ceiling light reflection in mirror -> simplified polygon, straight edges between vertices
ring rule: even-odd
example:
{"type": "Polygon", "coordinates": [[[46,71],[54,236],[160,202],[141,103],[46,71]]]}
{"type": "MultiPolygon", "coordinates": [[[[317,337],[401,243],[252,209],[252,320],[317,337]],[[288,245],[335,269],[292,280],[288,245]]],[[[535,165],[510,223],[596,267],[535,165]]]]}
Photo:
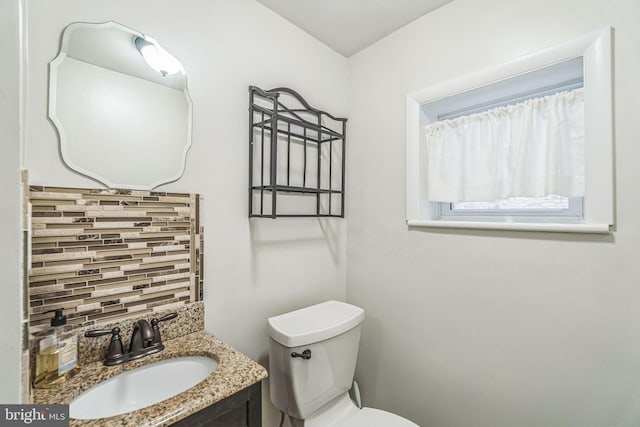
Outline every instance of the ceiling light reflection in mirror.
{"type": "Polygon", "coordinates": [[[73,23],[64,29],[60,53],[50,64],[49,115],[59,133],[62,158],[69,167],[110,187],[151,190],[159,185],[179,179],[184,170],[186,155],[191,143],[192,104],[187,89],[186,72],[178,60],[164,49],[151,37],[113,22],[99,24],[73,23]]]}
{"type": "Polygon", "coordinates": [[[171,75],[180,72],[186,74],[182,65],[179,61],[160,46],[152,39],[148,37],[144,38],[140,37],[136,37],[134,42],[136,47],[150,67],[164,76],[171,75]]]}

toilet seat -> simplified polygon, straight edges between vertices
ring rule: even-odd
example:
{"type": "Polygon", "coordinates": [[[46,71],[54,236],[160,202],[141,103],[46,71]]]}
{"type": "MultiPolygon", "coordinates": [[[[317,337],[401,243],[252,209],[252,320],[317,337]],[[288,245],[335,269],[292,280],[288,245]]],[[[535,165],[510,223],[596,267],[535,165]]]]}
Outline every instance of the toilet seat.
{"type": "Polygon", "coordinates": [[[398,415],[378,409],[364,407],[348,418],[340,420],[334,427],[419,427],[418,425],[398,415]]]}

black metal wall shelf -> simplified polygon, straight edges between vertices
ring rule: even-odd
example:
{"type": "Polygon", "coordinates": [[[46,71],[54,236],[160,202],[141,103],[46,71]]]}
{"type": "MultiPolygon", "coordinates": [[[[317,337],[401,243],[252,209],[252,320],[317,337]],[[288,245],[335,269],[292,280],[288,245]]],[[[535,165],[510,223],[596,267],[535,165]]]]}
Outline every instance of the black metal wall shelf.
{"type": "Polygon", "coordinates": [[[326,112],[313,108],[294,90],[282,87],[266,91],[254,86],[249,86],[249,217],[344,217],[345,153],[346,118],[338,118],[326,112]]]}

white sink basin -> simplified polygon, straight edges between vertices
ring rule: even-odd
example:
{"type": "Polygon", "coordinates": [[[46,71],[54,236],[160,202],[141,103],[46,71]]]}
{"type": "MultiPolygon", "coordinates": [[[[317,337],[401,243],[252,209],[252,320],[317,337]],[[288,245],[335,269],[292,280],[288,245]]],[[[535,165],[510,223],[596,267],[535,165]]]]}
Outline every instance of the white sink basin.
{"type": "Polygon", "coordinates": [[[70,417],[78,419],[94,419],[114,416],[140,409],[170,398],[196,385],[217,369],[217,362],[212,358],[200,356],[189,356],[165,360],[122,373],[89,389],[83,393],[70,404],[70,417]]]}

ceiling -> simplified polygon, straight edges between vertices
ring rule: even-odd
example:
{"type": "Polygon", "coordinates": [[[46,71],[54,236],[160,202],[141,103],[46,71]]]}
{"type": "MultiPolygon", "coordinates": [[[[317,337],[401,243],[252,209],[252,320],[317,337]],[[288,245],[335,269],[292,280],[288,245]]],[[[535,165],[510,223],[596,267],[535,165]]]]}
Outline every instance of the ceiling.
{"type": "Polygon", "coordinates": [[[347,57],[365,48],[412,21],[453,0],[257,0],[261,3],[286,19],[304,30],[339,53],[347,57]]]}

